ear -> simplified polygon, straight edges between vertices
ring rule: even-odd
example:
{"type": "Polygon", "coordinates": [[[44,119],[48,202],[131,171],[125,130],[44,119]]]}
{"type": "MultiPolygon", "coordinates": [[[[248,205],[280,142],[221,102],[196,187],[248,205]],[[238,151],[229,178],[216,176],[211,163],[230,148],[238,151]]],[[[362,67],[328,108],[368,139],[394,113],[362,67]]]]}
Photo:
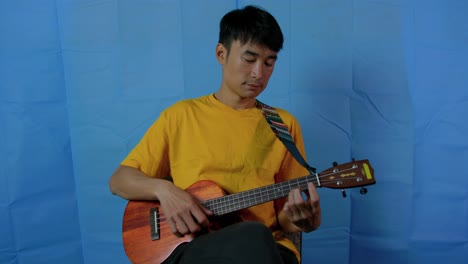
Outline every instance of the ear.
{"type": "Polygon", "coordinates": [[[227,50],[225,46],[223,44],[219,43],[218,43],[216,47],[215,54],[217,59],[220,64],[224,65],[227,59],[227,50]]]}

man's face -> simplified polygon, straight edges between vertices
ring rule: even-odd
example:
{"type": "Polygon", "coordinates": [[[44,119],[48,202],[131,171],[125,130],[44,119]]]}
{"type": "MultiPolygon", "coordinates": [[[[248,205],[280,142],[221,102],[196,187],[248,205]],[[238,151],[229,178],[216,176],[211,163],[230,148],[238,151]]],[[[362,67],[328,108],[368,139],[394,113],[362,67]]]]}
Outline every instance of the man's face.
{"type": "Polygon", "coordinates": [[[277,59],[277,52],[273,51],[266,47],[250,43],[243,45],[238,41],[233,41],[229,53],[226,48],[222,44],[218,44],[217,49],[217,53],[218,61],[222,64],[223,78],[222,88],[233,95],[238,95],[240,99],[255,98],[265,89],[272,73],[277,59]]]}

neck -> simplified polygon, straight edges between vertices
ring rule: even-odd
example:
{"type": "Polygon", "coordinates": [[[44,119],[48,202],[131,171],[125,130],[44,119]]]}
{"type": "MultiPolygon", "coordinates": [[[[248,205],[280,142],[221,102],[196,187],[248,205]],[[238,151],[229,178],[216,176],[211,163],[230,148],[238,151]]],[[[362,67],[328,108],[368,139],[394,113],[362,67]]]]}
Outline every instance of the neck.
{"type": "Polygon", "coordinates": [[[214,94],[215,98],[222,103],[236,110],[243,110],[253,108],[256,106],[256,99],[254,98],[243,98],[236,95],[237,96],[231,96],[227,95],[220,91],[219,91],[214,94]]]}

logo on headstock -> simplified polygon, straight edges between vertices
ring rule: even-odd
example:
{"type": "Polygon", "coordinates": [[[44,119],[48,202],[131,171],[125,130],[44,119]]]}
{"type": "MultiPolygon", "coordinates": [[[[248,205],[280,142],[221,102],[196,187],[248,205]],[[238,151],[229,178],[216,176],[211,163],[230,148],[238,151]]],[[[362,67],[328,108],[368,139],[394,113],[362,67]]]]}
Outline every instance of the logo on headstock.
{"type": "Polygon", "coordinates": [[[357,174],[354,172],[350,173],[344,173],[340,175],[341,178],[350,177],[350,176],[354,176],[357,174]]]}

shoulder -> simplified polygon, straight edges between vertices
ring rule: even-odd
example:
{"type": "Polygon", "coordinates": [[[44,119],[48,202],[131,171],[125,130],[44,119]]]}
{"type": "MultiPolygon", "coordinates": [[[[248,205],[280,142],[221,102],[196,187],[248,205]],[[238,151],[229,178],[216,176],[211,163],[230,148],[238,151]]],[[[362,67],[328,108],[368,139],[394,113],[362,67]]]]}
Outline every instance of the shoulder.
{"type": "MultiPolygon", "coordinates": [[[[289,131],[293,137],[294,138],[296,139],[301,136],[302,133],[300,124],[299,123],[295,116],[287,110],[286,110],[282,108],[270,106],[266,105],[267,110],[269,107],[273,108],[275,112],[279,115],[283,123],[287,126],[289,131]]],[[[259,103],[263,104],[262,102],[259,103]]]]}
{"type": "Polygon", "coordinates": [[[291,126],[289,125],[294,125],[298,124],[298,120],[296,118],[292,113],[285,109],[279,107],[271,106],[268,105],[261,102],[260,101],[261,105],[266,105],[267,110],[270,107],[274,109],[274,111],[276,111],[286,125],[291,126]]]}
{"type": "Polygon", "coordinates": [[[207,104],[208,98],[207,94],[206,96],[202,96],[197,98],[184,99],[174,103],[163,111],[162,114],[166,116],[176,116],[185,114],[189,112],[195,111],[197,109],[203,108],[203,106],[207,104]]]}
{"type": "Polygon", "coordinates": [[[178,125],[195,115],[199,112],[195,109],[200,108],[200,107],[206,99],[207,96],[202,96],[202,97],[190,99],[184,99],[176,102],[170,105],[166,108],[161,111],[158,116],[156,120],[152,123],[151,128],[153,129],[157,128],[162,129],[176,129],[178,125]]]}
{"type": "Polygon", "coordinates": [[[276,107],[274,108],[277,112],[282,118],[284,121],[287,120],[297,121],[296,117],[291,113],[289,111],[282,108],[281,108],[276,107]]]}
{"type": "Polygon", "coordinates": [[[296,117],[293,114],[286,110],[281,108],[274,108],[281,118],[284,124],[287,126],[290,133],[298,147],[303,148],[303,140],[302,129],[300,124],[296,117]]]}
{"type": "Polygon", "coordinates": [[[295,116],[293,114],[286,110],[281,108],[276,108],[276,110],[282,119],[284,123],[288,126],[290,131],[293,132],[300,130],[300,126],[299,122],[295,116]]]}

